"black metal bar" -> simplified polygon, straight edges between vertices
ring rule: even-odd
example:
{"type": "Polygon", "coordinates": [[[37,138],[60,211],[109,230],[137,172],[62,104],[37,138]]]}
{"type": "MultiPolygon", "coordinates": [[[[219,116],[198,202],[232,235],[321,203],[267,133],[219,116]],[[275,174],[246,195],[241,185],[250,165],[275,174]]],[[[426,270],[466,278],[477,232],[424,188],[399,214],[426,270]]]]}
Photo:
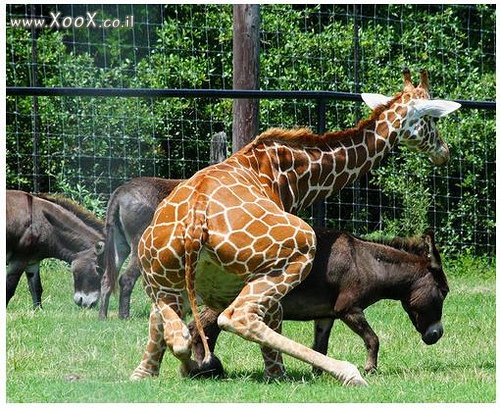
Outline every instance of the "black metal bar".
{"type": "MultiPolygon", "coordinates": [[[[346,101],[361,101],[361,94],[335,91],[294,91],[260,90],[184,89],[154,89],[136,88],[132,89],[114,88],[81,88],[59,87],[50,88],[40,87],[6,87],[6,95],[11,96],[45,96],[102,97],[136,97],[159,98],[173,97],[182,98],[250,98],[273,99],[326,99],[346,101]]],[[[453,100],[462,104],[462,108],[489,109],[496,109],[496,101],[491,101],[453,100]]]]}
{"type": "Polygon", "coordinates": [[[52,88],[38,87],[6,87],[6,91],[7,95],[18,96],[55,96],[110,97],[137,97],[160,98],[170,97],[203,98],[251,98],[284,99],[292,98],[301,99],[317,99],[321,98],[347,100],[350,101],[361,101],[361,96],[345,92],[319,91],[283,91],[265,90],[201,89],[153,89],[137,88],[133,89],[113,88],[81,88],[59,87],[52,88]]]}
{"type": "Polygon", "coordinates": [[[317,110],[318,116],[317,131],[318,134],[322,134],[327,131],[326,130],[326,111],[327,99],[325,98],[319,98],[317,102],[317,110]]]}
{"type": "Polygon", "coordinates": [[[480,109],[488,109],[495,110],[496,108],[496,102],[494,101],[483,101],[463,100],[452,100],[461,104],[463,108],[480,109]]]}

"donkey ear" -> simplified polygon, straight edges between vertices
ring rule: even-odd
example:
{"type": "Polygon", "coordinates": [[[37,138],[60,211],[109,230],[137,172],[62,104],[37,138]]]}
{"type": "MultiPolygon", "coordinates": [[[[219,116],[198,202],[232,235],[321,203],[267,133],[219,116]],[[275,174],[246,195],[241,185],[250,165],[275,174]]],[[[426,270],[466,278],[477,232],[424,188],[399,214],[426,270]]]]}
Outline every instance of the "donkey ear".
{"type": "Polygon", "coordinates": [[[388,103],[388,102],[392,100],[392,97],[388,97],[381,94],[369,93],[362,93],[361,96],[364,102],[372,109],[374,109],[381,105],[384,105],[388,103]]]}
{"type": "Polygon", "coordinates": [[[431,263],[431,267],[435,269],[441,269],[442,267],[441,259],[435,245],[434,233],[432,229],[427,229],[423,235],[424,243],[426,244],[428,253],[429,259],[431,263]]]}
{"type": "Polygon", "coordinates": [[[419,99],[415,101],[414,106],[418,111],[420,116],[424,116],[428,115],[436,118],[440,118],[449,114],[457,110],[461,107],[461,104],[454,101],[444,100],[433,100],[419,99]]]}

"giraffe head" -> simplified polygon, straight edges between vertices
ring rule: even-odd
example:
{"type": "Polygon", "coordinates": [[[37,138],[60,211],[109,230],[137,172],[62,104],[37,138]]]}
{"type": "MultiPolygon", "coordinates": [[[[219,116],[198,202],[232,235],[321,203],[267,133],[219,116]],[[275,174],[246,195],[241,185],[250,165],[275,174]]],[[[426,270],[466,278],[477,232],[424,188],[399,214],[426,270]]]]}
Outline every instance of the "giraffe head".
{"type": "Polygon", "coordinates": [[[443,165],[449,161],[449,150],[447,144],[440,136],[436,126],[436,120],[458,110],[461,105],[457,102],[445,100],[434,100],[430,99],[428,79],[428,74],[426,70],[421,71],[419,85],[415,87],[412,82],[409,70],[405,68],[403,72],[404,84],[403,91],[394,97],[387,97],[383,95],[362,93],[362,98],[369,107],[373,109],[382,105],[388,106],[384,111],[386,120],[391,123],[389,129],[399,128],[399,142],[412,150],[427,154],[432,162],[437,165],[443,165]]]}

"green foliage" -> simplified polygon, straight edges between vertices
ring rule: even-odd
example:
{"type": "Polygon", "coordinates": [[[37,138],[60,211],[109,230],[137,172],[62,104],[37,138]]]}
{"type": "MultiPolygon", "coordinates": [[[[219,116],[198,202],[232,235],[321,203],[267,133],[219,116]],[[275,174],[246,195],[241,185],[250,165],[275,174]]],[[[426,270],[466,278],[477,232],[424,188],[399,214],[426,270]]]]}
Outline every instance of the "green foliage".
{"type": "MultiPolygon", "coordinates": [[[[448,252],[459,252],[459,243],[464,247],[474,247],[477,253],[486,248],[494,229],[494,201],[492,195],[495,189],[493,173],[495,145],[495,114],[463,109],[458,113],[439,122],[441,133],[450,146],[452,158],[445,170],[436,170],[436,174],[445,173],[449,178],[433,178],[430,168],[415,161],[413,156],[405,155],[402,161],[393,162],[376,171],[376,180],[386,194],[395,195],[404,209],[402,219],[390,220],[387,226],[390,231],[408,233],[407,228],[427,226],[429,216],[425,211],[432,203],[438,216],[435,222],[448,252]],[[433,194],[427,189],[431,185],[421,182],[434,180],[433,194]],[[401,184],[401,175],[409,176],[405,184],[401,184]],[[459,179],[456,184],[448,182],[459,179]]],[[[398,63],[402,66],[418,60],[431,70],[432,90],[436,97],[479,100],[495,100],[492,56],[484,53],[484,39],[471,39],[471,33],[463,30],[464,24],[460,9],[450,8],[438,9],[431,13],[422,13],[420,8],[413,5],[405,9],[405,21],[413,22],[404,26],[404,30],[393,30],[405,49],[398,55],[397,50],[392,50],[392,61],[384,60],[382,64],[391,65],[398,63]],[[455,61],[456,67],[450,67],[450,60],[455,61]]],[[[491,19],[494,10],[481,7],[474,10],[478,19],[491,19]]],[[[366,83],[376,84],[374,78],[366,83]]],[[[393,37],[390,42],[397,45],[393,37]]],[[[374,49],[374,56],[380,54],[374,49]]]]}
{"type": "Polygon", "coordinates": [[[480,256],[474,255],[470,250],[462,253],[460,258],[449,258],[444,261],[445,271],[453,272],[454,276],[462,278],[467,277],[473,278],[477,280],[477,285],[481,285],[481,283],[487,283],[495,280],[496,264],[496,257],[484,255],[480,256]]]}
{"type": "MultiPolygon", "coordinates": [[[[261,6],[260,85],[262,89],[287,90],[328,90],[393,94],[401,89],[400,69],[407,65],[414,73],[424,67],[430,70],[432,93],[435,98],[485,100],[495,100],[495,7],[491,5],[311,5],[267,4],[261,6]],[[356,49],[354,40],[356,34],[360,43],[356,49]]],[[[232,88],[232,5],[178,5],[159,6],[105,5],[99,11],[98,18],[135,14],[137,24],[133,31],[125,28],[103,32],[99,30],[42,30],[36,33],[37,65],[33,66],[31,30],[6,28],[7,85],[32,86],[34,66],[38,73],[38,85],[47,87],[208,88],[232,88]]],[[[155,175],[184,179],[208,164],[210,139],[214,132],[225,130],[229,136],[232,122],[230,100],[210,99],[159,99],[139,98],[39,97],[38,101],[40,182],[42,190],[71,192],[78,185],[90,193],[108,193],[124,180],[140,175],[155,175]]],[[[343,205],[331,212],[342,220],[342,227],[362,234],[380,228],[390,234],[414,234],[427,226],[435,226],[449,254],[471,249],[478,253],[493,252],[495,240],[495,113],[482,110],[463,109],[438,123],[439,128],[451,151],[451,162],[441,170],[431,167],[422,156],[403,151],[381,165],[365,185],[372,190],[380,189],[382,201],[396,205],[394,210],[378,210],[368,205],[355,211],[343,205]],[[361,216],[369,222],[360,228],[354,221],[361,216]]],[[[32,190],[33,162],[34,98],[7,97],[7,186],[32,190]]],[[[273,126],[317,126],[316,101],[262,100],[260,104],[261,130],[273,126]]],[[[369,111],[352,102],[328,102],[326,128],[334,130],[351,126],[369,111]]],[[[61,5],[59,9],[65,16],[72,12],[83,15],[87,9],[82,5],[61,5]]],[[[357,197],[345,188],[339,195],[343,203],[357,203],[357,197]]],[[[56,6],[42,6],[45,15],[56,6]]]]}
{"type": "Polygon", "coordinates": [[[98,217],[104,220],[105,218],[107,201],[104,200],[97,197],[84,186],[78,183],[74,185],[69,184],[63,176],[60,174],[55,177],[58,183],[59,189],[67,196],[78,202],[87,209],[92,212],[98,217]]]}

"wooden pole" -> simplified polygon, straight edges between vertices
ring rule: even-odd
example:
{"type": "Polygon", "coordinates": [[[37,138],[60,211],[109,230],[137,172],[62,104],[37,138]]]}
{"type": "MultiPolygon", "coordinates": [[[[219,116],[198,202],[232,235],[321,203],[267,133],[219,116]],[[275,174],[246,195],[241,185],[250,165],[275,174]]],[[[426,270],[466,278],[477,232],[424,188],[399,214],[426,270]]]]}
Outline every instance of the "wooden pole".
{"type": "MultiPolygon", "coordinates": [[[[33,96],[33,120],[32,124],[33,144],[32,156],[33,160],[33,193],[40,193],[40,157],[39,153],[40,147],[40,127],[39,104],[37,96],[33,96]]],[[[37,54],[37,41],[38,33],[33,24],[32,26],[31,31],[31,55],[32,59],[31,74],[31,80],[30,87],[39,87],[38,79],[37,54]]],[[[33,19],[37,18],[36,6],[31,4],[30,9],[31,18],[33,19]]]]}
{"type": "MultiPolygon", "coordinates": [[[[247,5],[238,5],[236,3],[233,7],[233,89],[255,90],[259,88],[259,72],[260,68],[259,59],[260,50],[259,43],[260,17],[260,6],[255,4],[247,5]]],[[[234,153],[251,141],[257,135],[259,126],[259,99],[235,99],[233,105],[232,153],[234,153]]]]}

